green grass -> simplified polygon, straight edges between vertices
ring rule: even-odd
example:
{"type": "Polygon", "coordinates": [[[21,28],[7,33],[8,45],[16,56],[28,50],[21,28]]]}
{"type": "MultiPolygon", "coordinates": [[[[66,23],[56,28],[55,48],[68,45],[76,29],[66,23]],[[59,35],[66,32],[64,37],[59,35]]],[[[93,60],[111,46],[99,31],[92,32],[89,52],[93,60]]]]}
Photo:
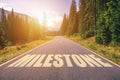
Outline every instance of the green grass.
{"type": "Polygon", "coordinates": [[[109,46],[101,45],[96,43],[94,37],[86,39],[79,38],[81,37],[79,36],[69,36],[71,37],[66,37],[72,40],[85,47],[91,50],[104,57],[120,65],[120,47],[119,46],[115,46],[113,47],[114,46],[109,46]]]}
{"type": "Polygon", "coordinates": [[[53,36],[48,36],[44,39],[43,39],[31,42],[24,44],[13,46],[12,46],[5,50],[4,48],[4,50],[0,50],[0,64],[1,64],[19,55],[20,55],[25,52],[30,50],[46,42],[53,39],[55,37],[53,36]]]}

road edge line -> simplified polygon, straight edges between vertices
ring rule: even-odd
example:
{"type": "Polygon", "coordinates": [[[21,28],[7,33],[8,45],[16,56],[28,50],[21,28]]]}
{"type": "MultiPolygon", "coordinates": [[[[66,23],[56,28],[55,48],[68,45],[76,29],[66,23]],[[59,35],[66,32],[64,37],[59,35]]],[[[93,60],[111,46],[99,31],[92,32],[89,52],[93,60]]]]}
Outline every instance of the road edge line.
{"type": "Polygon", "coordinates": [[[99,54],[98,54],[95,52],[91,50],[80,44],[71,39],[64,37],[63,38],[67,39],[80,46],[87,50],[100,57],[104,59],[112,64],[113,64],[119,68],[120,68],[120,65],[119,65],[116,63],[104,57],[99,54]]]}
{"type": "Polygon", "coordinates": [[[100,55],[93,51],[86,48],[84,49],[86,49],[93,53],[102,58],[115,65],[120,68],[120,65],[119,65],[116,63],[100,55]]]}
{"type": "MultiPolygon", "coordinates": [[[[41,46],[42,46],[50,42],[52,40],[49,41],[37,46],[34,48],[23,53],[20,54],[22,55],[19,55],[7,61],[6,62],[1,64],[0,67],[1,67],[10,62],[24,55],[25,55],[38,48],[41,46]]],[[[53,37],[52,41],[54,39],[53,37]]]]}
{"type": "Polygon", "coordinates": [[[100,57],[104,59],[114,65],[118,67],[119,69],[120,67],[120,65],[119,65],[116,63],[104,57],[99,54],[98,54],[95,52],[91,50],[80,44],[71,39],[61,36],[62,38],[67,39],[80,46],[87,50],[100,57]]]}
{"type": "Polygon", "coordinates": [[[116,63],[104,57],[99,54],[98,54],[95,52],[85,47],[78,43],[73,41],[75,43],[79,45],[87,50],[100,57],[111,63],[120,68],[120,65],[119,65],[116,63]]]}

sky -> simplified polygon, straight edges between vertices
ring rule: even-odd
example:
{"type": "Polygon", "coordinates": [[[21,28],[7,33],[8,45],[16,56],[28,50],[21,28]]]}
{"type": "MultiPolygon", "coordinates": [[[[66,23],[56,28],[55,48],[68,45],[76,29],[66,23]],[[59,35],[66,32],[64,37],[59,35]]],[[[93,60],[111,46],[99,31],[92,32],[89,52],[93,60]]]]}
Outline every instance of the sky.
{"type": "MultiPolygon", "coordinates": [[[[17,12],[21,13],[26,14],[32,17],[36,17],[42,25],[43,22],[43,18],[45,13],[46,15],[47,25],[49,28],[50,29],[58,30],[61,24],[63,17],[64,13],[68,14],[70,9],[70,7],[72,0],[0,0],[0,8],[2,8],[2,7],[7,10],[11,11],[12,7],[16,13],[17,12]]],[[[79,0],[76,0],[78,6],[78,4],[79,0]]]]}

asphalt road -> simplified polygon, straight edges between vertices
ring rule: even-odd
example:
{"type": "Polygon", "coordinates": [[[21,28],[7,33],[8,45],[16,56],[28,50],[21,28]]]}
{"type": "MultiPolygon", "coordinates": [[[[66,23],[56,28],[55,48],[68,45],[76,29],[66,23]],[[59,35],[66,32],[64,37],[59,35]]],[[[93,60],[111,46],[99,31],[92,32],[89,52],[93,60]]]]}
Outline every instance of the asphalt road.
{"type": "Polygon", "coordinates": [[[120,80],[120,67],[119,67],[105,59],[86,49],[74,42],[65,38],[59,36],[55,38],[47,43],[40,46],[35,49],[24,54],[0,66],[0,80],[120,80]]]}

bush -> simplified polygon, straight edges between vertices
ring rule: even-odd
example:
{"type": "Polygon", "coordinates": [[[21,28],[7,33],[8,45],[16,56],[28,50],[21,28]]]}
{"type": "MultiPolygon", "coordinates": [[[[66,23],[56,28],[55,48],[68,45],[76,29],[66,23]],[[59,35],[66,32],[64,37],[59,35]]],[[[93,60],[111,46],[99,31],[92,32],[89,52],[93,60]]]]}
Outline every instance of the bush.
{"type": "Polygon", "coordinates": [[[12,46],[12,43],[10,41],[6,40],[4,44],[5,47],[12,46]]]}
{"type": "Polygon", "coordinates": [[[96,43],[102,44],[103,42],[101,38],[101,37],[96,36],[95,39],[96,43]]]}
{"type": "Polygon", "coordinates": [[[81,38],[87,39],[85,38],[89,38],[93,36],[94,36],[94,32],[92,31],[88,31],[80,37],[83,37],[81,38]]]}

